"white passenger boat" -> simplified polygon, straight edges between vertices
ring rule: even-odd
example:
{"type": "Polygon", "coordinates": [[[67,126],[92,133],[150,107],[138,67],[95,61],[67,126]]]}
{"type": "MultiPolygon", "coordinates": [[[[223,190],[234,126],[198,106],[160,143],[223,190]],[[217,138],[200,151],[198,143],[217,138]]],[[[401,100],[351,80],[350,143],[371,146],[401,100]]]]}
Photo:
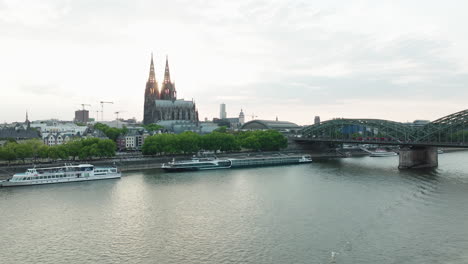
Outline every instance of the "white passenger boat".
{"type": "Polygon", "coordinates": [[[28,169],[23,173],[16,173],[9,179],[0,183],[1,188],[2,187],[21,186],[59,183],[76,182],[106,179],[121,178],[121,172],[115,167],[110,166],[108,167],[95,167],[90,164],[81,164],[77,165],[65,164],[66,166],[45,168],[36,168],[28,169]]]}
{"type": "Polygon", "coordinates": [[[369,157],[382,157],[395,156],[399,155],[396,152],[388,151],[380,149],[375,150],[377,151],[371,152],[370,153],[369,157]]]}

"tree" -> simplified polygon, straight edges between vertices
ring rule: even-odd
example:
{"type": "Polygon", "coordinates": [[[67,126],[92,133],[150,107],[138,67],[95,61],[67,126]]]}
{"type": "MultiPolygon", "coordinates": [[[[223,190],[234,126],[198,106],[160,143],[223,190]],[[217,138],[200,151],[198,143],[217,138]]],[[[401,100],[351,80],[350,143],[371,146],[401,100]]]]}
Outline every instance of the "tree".
{"type": "Polygon", "coordinates": [[[8,161],[8,163],[9,165],[11,161],[16,160],[16,155],[14,149],[14,147],[10,144],[17,144],[15,143],[7,143],[5,146],[0,148],[0,159],[8,161]]]}
{"type": "Polygon", "coordinates": [[[115,156],[116,144],[112,140],[108,139],[103,139],[105,140],[99,140],[97,144],[98,152],[98,156],[103,157],[110,157],[115,156]]]}
{"type": "Polygon", "coordinates": [[[239,148],[239,146],[235,137],[231,134],[215,132],[214,132],[207,134],[202,137],[201,146],[201,147],[206,150],[219,151],[217,150],[224,151],[230,151],[235,150],[239,148]]]}
{"type": "Polygon", "coordinates": [[[222,126],[218,127],[218,128],[214,130],[214,132],[225,133],[227,133],[227,126],[222,126]]]}
{"type": "Polygon", "coordinates": [[[268,130],[266,131],[251,131],[245,132],[238,134],[238,140],[243,148],[254,150],[270,151],[282,149],[287,147],[287,138],[279,132],[275,130],[268,130]]]}
{"type": "Polygon", "coordinates": [[[157,134],[159,135],[154,135],[146,138],[142,148],[143,154],[147,155],[160,154],[164,153],[169,154],[177,153],[181,152],[179,141],[179,138],[174,134],[157,134]]]}
{"type": "Polygon", "coordinates": [[[26,143],[22,143],[18,144],[14,144],[14,151],[16,155],[17,158],[20,159],[25,163],[25,159],[33,156],[33,150],[31,145],[26,143]]]}
{"type": "Polygon", "coordinates": [[[241,146],[244,148],[257,151],[258,150],[260,150],[260,144],[258,140],[254,135],[251,135],[247,137],[242,139],[240,142],[241,146]]]}
{"type": "Polygon", "coordinates": [[[151,132],[152,131],[156,131],[164,129],[164,127],[160,125],[154,124],[147,124],[149,125],[145,125],[144,127],[146,130],[151,132]]]}
{"type": "Polygon", "coordinates": [[[42,147],[43,148],[45,146],[43,142],[41,140],[35,139],[30,139],[32,140],[28,140],[20,144],[27,144],[31,151],[31,157],[35,158],[34,159],[35,162],[39,156],[39,153],[42,147]]]}
{"type": "Polygon", "coordinates": [[[50,146],[48,150],[48,158],[55,161],[59,159],[65,159],[67,156],[66,152],[65,152],[63,147],[60,145],[56,145],[54,146],[50,146]]]}
{"type": "Polygon", "coordinates": [[[145,155],[151,155],[158,154],[162,152],[162,147],[160,147],[158,143],[158,138],[157,140],[156,136],[151,136],[146,138],[142,147],[142,153],[145,155]]]}
{"type": "Polygon", "coordinates": [[[38,157],[42,159],[48,158],[48,152],[49,147],[50,146],[45,145],[41,146],[38,150],[38,157]]]}
{"type": "Polygon", "coordinates": [[[114,141],[116,141],[119,135],[124,134],[128,132],[128,129],[124,126],[120,129],[116,128],[112,128],[107,125],[100,123],[96,123],[94,126],[94,128],[102,131],[106,136],[114,141]]]}
{"type": "Polygon", "coordinates": [[[65,144],[64,145],[67,150],[68,155],[74,160],[79,156],[80,152],[81,149],[83,145],[82,140],[74,140],[70,141],[65,144]]]}
{"type": "Polygon", "coordinates": [[[197,134],[193,132],[187,131],[177,135],[178,140],[177,141],[178,145],[177,150],[184,153],[195,153],[199,151],[200,149],[200,136],[197,134]]]}

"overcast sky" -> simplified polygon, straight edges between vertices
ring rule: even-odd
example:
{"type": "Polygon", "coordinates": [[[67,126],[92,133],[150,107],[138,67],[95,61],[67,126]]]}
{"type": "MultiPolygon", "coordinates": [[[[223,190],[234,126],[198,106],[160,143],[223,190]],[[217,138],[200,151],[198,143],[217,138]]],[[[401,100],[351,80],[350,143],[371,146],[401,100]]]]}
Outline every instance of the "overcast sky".
{"type": "Polygon", "coordinates": [[[408,121],[416,119],[435,119],[467,108],[468,82],[468,1],[413,0],[409,1],[312,1],[241,0],[231,1],[176,0],[165,1],[143,0],[0,0],[0,122],[23,121],[27,109],[32,120],[52,118],[71,120],[82,103],[91,104],[91,116],[95,117],[101,101],[113,101],[114,105],[106,105],[104,109],[105,120],[115,119],[114,111],[121,111],[120,117],[142,119],[144,91],[149,72],[150,54],[154,53],[158,83],[162,80],[165,54],[169,56],[171,76],[176,83],[179,98],[194,99],[198,107],[200,119],[218,117],[220,103],[226,103],[228,116],[237,116],[242,107],[250,120],[253,114],[259,119],[281,119],[303,124],[311,124],[316,114],[324,120],[336,117],[356,118],[361,117],[408,121]]]}

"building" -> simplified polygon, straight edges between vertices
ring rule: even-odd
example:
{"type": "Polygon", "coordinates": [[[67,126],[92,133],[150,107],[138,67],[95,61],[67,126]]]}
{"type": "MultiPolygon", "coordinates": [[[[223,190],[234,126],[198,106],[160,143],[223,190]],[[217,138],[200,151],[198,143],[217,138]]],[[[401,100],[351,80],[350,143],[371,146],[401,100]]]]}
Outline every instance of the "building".
{"type": "Polygon", "coordinates": [[[76,111],[75,112],[75,116],[74,121],[80,123],[85,123],[89,122],[89,111],[87,110],[78,110],[76,111]]]}
{"type": "Polygon", "coordinates": [[[41,138],[40,134],[37,130],[33,129],[25,129],[22,127],[10,127],[6,128],[0,129],[0,139],[13,139],[16,141],[21,141],[31,139],[39,139],[41,138]]]}
{"type": "Polygon", "coordinates": [[[320,116],[315,116],[314,120],[314,124],[320,124],[320,116]]]}
{"type": "Polygon", "coordinates": [[[241,126],[245,123],[245,116],[243,111],[241,108],[241,111],[239,115],[239,122],[241,126]]]}
{"type": "Polygon", "coordinates": [[[198,133],[201,134],[207,134],[212,132],[219,128],[218,124],[208,121],[204,121],[206,122],[200,122],[198,127],[199,129],[198,133]]]}
{"type": "Polygon", "coordinates": [[[6,127],[0,128],[0,139],[12,139],[16,141],[22,141],[32,139],[40,139],[41,137],[41,132],[36,129],[32,129],[31,127],[31,123],[28,118],[28,114],[26,111],[26,119],[24,123],[25,124],[17,123],[12,127],[6,127]]]}
{"type": "Polygon", "coordinates": [[[158,83],[156,80],[153,60],[153,56],[151,56],[150,71],[148,80],[146,84],[144,104],[144,111],[143,124],[147,125],[148,124],[156,123],[163,120],[183,120],[190,121],[194,123],[198,123],[198,113],[194,101],[188,101],[181,99],[177,99],[177,92],[175,87],[175,83],[171,81],[167,55],[166,60],[164,79],[159,92],[158,83]]]}
{"type": "Polygon", "coordinates": [[[241,129],[250,130],[259,130],[271,129],[288,132],[297,131],[301,129],[302,127],[294,123],[286,121],[264,120],[253,120],[244,124],[241,128],[241,129]]]}
{"type": "Polygon", "coordinates": [[[157,122],[157,124],[163,126],[165,130],[166,131],[172,133],[178,134],[183,132],[190,131],[198,133],[199,132],[199,128],[198,123],[195,123],[189,120],[164,120],[157,122]]]}
{"type": "Polygon", "coordinates": [[[86,126],[81,126],[76,124],[72,122],[53,120],[45,120],[43,121],[35,121],[30,123],[30,127],[32,128],[36,128],[38,130],[43,134],[48,133],[69,133],[75,135],[83,135],[83,133],[89,128],[86,126]]]}
{"type": "Polygon", "coordinates": [[[43,143],[49,146],[57,145],[61,145],[66,143],[74,139],[78,139],[82,137],[81,136],[72,134],[70,133],[45,133],[47,134],[43,134],[43,143]]]}
{"type": "MultiPolygon", "coordinates": [[[[238,117],[231,117],[219,118],[215,118],[213,119],[213,123],[215,123],[219,126],[225,126],[232,129],[239,129],[245,122],[245,116],[242,109],[238,117]]],[[[224,104],[220,105],[223,106],[224,104]]]]}
{"type": "Polygon", "coordinates": [[[226,119],[227,117],[226,109],[226,105],[223,103],[221,104],[220,105],[220,119],[226,119]]]}
{"type": "Polygon", "coordinates": [[[145,140],[150,134],[149,132],[141,128],[137,128],[133,129],[129,129],[127,133],[123,135],[119,135],[119,136],[116,141],[118,149],[121,150],[141,150],[145,140]]]}

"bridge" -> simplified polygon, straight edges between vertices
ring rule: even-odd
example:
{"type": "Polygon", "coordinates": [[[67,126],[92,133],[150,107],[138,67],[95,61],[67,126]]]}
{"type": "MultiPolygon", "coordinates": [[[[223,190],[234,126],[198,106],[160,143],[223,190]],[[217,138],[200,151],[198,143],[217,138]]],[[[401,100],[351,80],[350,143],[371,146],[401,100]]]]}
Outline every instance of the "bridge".
{"type": "Polygon", "coordinates": [[[441,118],[429,123],[423,125],[409,124],[379,119],[348,119],[342,118],[329,120],[303,128],[295,139],[297,143],[314,142],[348,143],[365,144],[390,145],[400,145],[400,168],[408,168],[431,167],[437,166],[437,147],[454,148],[468,148],[468,109],[441,118]]]}

